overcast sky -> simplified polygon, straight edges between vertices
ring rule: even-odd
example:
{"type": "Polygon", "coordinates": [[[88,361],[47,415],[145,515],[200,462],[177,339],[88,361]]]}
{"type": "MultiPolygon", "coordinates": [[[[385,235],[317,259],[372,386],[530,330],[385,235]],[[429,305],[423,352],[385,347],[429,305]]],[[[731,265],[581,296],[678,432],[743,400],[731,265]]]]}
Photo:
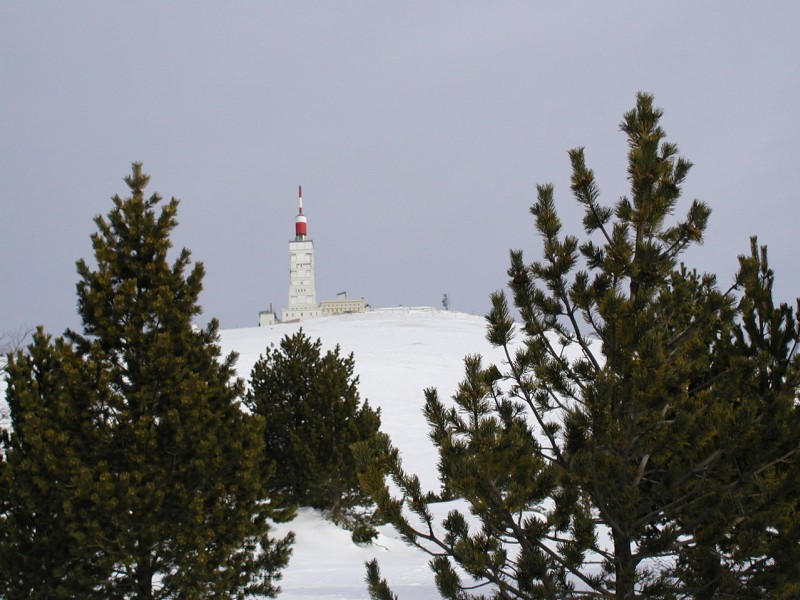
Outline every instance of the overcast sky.
{"type": "Polygon", "coordinates": [[[260,309],[285,307],[288,287],[288,242],[293,235],[297,186],[302,184],[310,237],[315,241],[318,300],[331,299],[342,290],[375,306],[439,305],[447,292],[453,309],[485,314],[489,292],[505,286],[509,248],[523,248],[529,261],[541,255],[529,210],[538,183],[553,182],[566,226],[578,230],[581,218],[570,195],[567,149],[583,145],[608,205],[626,193],[624,138],[618,124],[640,89],[655,94],[668,136],[695,165],[684,188],[683,214],[692,198],[704,199],[714,209],[705,245],[687,258],[728,285],[752,234],[769,246],[778,298],[792,302],[800,293],[798,266],[800,94],[800,2],[348,2],[138,2],[0,2],[0,287],[0,331],[41,324],[54,334],[77,326],[75,260],[91,258],[92,217],[109,212],[113,194],[126,195],[125,178],[133,161],[142,161],[152,181],[148,190],[181,200],[174,242],[206,265],[203,321],[217,316],[224,328],[256,325],[260,309]]]}

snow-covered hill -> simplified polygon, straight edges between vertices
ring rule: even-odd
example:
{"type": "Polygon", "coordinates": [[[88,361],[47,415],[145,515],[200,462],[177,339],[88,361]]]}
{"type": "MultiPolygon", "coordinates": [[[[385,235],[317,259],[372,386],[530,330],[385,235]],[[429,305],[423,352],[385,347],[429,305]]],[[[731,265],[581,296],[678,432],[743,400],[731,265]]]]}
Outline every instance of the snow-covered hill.
{"type": "MultiPolygon", "coordinates": [[[[324,349],[340,345],[343,354],[354,353],[361,397],[381,409],[382,428],[400,450],[407,470],[420,476],[423,486],[438,491],[436,456],[422,412],[425,387],[437,387],[442,399],[450,398],[463,375],[464,355],[478,353],[490,360],[499,362],[503,357],[485,340],[485,322],[482,317],[427,308],[395,308],[312,320],[301,323],[222,331],[220,340],[223,355],[235,350],[239,355],[237,367],[240,376],[247,381],[253,365],[266,348],[301,328],[313,339],[320,338],[324,349]]],[[[429,557],[415,548],[408,547],[390,526],[383,527],[377,541],[368,547],[352,544],[349,533],[324,520],[316,511],[304,508],[293,522],[276,526],[277,535],[293,530],[297,538],[290,564],[283,574],[281,600],[322,600],[367,598],[364,563],[377,556],[383,574],[402,600],[420,600],[438,598],[432,574],[427,565],[429,557]]],[[[0,380],[0,426],[6,426],[5,383],[0,380]]],[[[432,507],[434,512],[444,516],[451,506],[444,504],[432,507]]]]}
{"type": "MultiPolygon", "coordinates": [[[[503,358],[485,339],[485,320],[478,316],[420,308],[395,308],[268,327],[221,331],[221,344],[224,354],[234,350],[239,354],[238,371],[246,380],[253,365],[269,344],[277,344],[283,336],[294,333],[300,328],[313,339],[320,338],[324,349],[340,345],[344,354],[354,353],[361,397],[381,409],[382,431],[387,432],[401,452],[406,469],[419,475],[424,487],[439,490],[436,468],[436,456],[422,412],[425,387],[437,387],[441,398],[450,398],[463,375],[463,357],[477,352],[493,362],[503,358]]],[[[322,600],[368,598],[364,581],[364,562],[377,556],[383,573],[402,600],[418,600],[438,597],[425,554],[404,544],[390,527],[382,528],[380,537],[373,546],[362,547],[352,544],[348,533],[335,527],[310,510],[303,510],[294,522],[279,526],[278,532],[293,530],[297,537],[292,558],[281,583],[281,599],[322,600]]],[[[436,509],[447,512],[447,505],[436,509]]]]}

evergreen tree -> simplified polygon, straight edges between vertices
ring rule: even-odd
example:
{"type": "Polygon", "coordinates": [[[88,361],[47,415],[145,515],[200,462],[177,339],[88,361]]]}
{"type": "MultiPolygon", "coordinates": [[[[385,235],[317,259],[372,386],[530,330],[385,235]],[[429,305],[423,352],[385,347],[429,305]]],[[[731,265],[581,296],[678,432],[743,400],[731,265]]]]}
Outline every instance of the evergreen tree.
{"type": "Polygon", "coordinates": [[[265,474],[262,457],[263,418],[241,411],[242,381],[233,379],[235,355],[220,358],[217,321],[199,330],[191,322],[198,315],[203,267],[198,263],[190,270],[190,252],[182,250],[173,264],[169,264],[170,233],[176,225],[177,200],[173,199],[157,212],[160,196],[144,197],[148,178],[137,163],[126,181],[132,193],[128,199],[116,196],[108,218],[96,217],[98,232],[92,236],[96,269],[79,260],[78,306],[84,334],[72,332],[53,343],[39,332],[27,355],[17,354],[10,362],[8,395],[13,429],[4,439],[3,491],[0,521],[0,577],[5,597],[82,597],[127,598],[242,597],[257,594],[275,595],[279,570],[287,563],[291,538],[269,539],[267,519],[276,515],[264,496],[265,474]]]}
{"type": "MultiPolygon", "coordinates": [[[[380,424],[379,411],[372,410],[367,401],[361,404],[357,387],[359,378],[354,375],[355,362],[353,355],[341,357],[339,346],[322,354],[320,340],[313,341],[301,331],[282,339],[279,347],[269,346],[253,368],[246,400],[249,408],[266,420],[264,440],[267,460],[276,462],[278,468],[269,485],[270,494],[283,497],[286,504],[296,504],[329,510],[334,521],[346,523],[354,516],[351,509],[368,504],[370,499],[360,488],[350,446],[356,442],[372,440],[377,436],[380,424]]],[[[356,539],[360,534],[371,538],[368,528],[356,531],[356,539]]]]}
{"type": "Polygon", "coordinates": [[[84,361],[64,339],[53,340],[38,329],[26,354],[20,352],[9,356],[7,397],[13,430],[2,432],[3,467],[0,476],[0,598],[103,598],[101,582],[111,577],[113,565],[97,548],[85,548],[79,542],[103,531],[92,495],[99,492],[98,479],[90,465],[96,462],[103,443],[103,431],[96,426],[93,413],[104,388],[101,372],[88,361],[84,361]]]}
{"type": "MultiPolygon", "coordinates": [[[[526,265],[521,251],[511,251],[510,286],[521,321],[521,341],[503,292],[493,293],[487,338],[506,353],[504,366],[484,365],[479,356],[466,357],[466,377],[448,407],[433,390],[426,390],[426,415],[438,453],[442,482],[467,503],[478,527],[456,509],[437,527],[417,478],[403,471],[398,452],[386,438],[357,452],[366,470],[361,478],[382,511],[408,541],[435,555],[431,563],[441,595],[456,600],[471,597],[455,565],[487,587],[495,598],[697,598],[796,597],[798,576],[798,395],[800,368],[798,318],[787,305],[773,306],[771,270],[754,239],[751,255],[740,257],[740,270],[733,288],[722,293],[713,275],[699,274],[678,262],[687,246],[701,242],[710,211],[706,204],[694,200],[684,221],[669,224],[691,164],[667,141],[659,122],[662,114],[648,94],[638,94],[636,107],[626,114],[620,128],[627,135],[630,193],[612,208],[601,205],[593,172],[586,167],[584,149],[571,150],[573,196],[584,209],[585,240],[563,234],[551,185],[538,186],[538,199],[531,211],[543,243],[543,258],[526,265]],[[393,497],[384,480],[387,473],[402,493],[393,497]],[[420,519],[422,527],[408,519],[407,509],[420,519]]],[[[375,567],[370,565],[368,575],[373,598],[387,596],[375,567]]]]}
{"type": "Polygon", "coordinates": [[[800,439],[797,402],[800,383],[800,320],[786,304],[774,305],[772,294],[774,275],[768,265],[766,247],[759,247],[753,237],[749,256],[739,256],[740,268],[737,280],[741,293],[737,303],[737,326],[717,351],[723,379],[716,383],[716,393],[727,396],[733,402],[732,425],[720,434],[725,452],[711,482],[713,503],[696,506],[685,522],[686,529],[692,532],[696,541],[681,554],[678,573],[691,589],[702,590],[701,597],[770,598],[796,599],[800,594],[800,525],[798,501],[800,497],[800,457],[797,452],[800,439]]]}

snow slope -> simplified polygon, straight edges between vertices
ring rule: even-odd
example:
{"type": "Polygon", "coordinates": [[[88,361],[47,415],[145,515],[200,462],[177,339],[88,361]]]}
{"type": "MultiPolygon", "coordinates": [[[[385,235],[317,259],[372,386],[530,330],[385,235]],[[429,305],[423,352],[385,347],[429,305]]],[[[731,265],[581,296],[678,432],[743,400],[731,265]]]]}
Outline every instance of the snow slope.
{"type": "MultiPolygon", "coordinates": [[[[381,409],[382,431],[388,433],[401,452],[406,470],[418,474],[426,489],[439,490],[435,453],[422,412],[425,387],[437,387],[442,400],[449,398],[463,377],[463,359],[465,355],[479,353],[489,360],[499,363],[503,356],[485,340],[485,322],[482,317],[427,308],[378,309],[367,313],[315,319],[298,324],[280,324],[269,327],[225,330],[219,334],[223,355],[233,351],[239,354],[237,368],[240,376],[247,381],[253,365],[269,344],[278,344],[283,337],[300,329],[313,339],[320,338],[325,350],[340,344],[343,354],[354,353],[361,398],[381,409]]],[[[381,534],[374,544],[366,546],[353,545],[349,533],[324,520],[318,512],[303,508],[293,522],[275,526],[275,534],[280,535],[290,530],[296,533],[293,555],[280,583],[282,600],[322,600],[367,598],[364,563],[377,556],[383,575],[402,600],[422,600],[439,598],[428,563],[429,556],[405,544],[390,526],[381,527],[381,534]]],[[[0,378],[0,426],[7,426],[4,381],[0,378]]],[[[431,506],[435,515],[445,516],[453,505],[449,503],[431,506]]]]}
{"type": "MultiPolygon", "coordinates": [[[[477,353],[492,361],[499,362],[503,356],[485,340],[485,322],[482,317],[423,308],[397,308],[312,320],[297,324],[280,324],[269,327],[228,330],[220,332],[223,354],[234,350],[239,354],[238,373],[246,380],[253,365],[269,344],[278,344],[281,338],[300,329],[313,339],[320,338],[325,349],[340,345],[344,354],[354,353],[361,397],[381,409],[382,431],[388,433],[401,452],[406,470],[420,476],[423,487],[439,490],[435,453],[422,412],[425,387],[437,387],[442,399],[449,398],[462,378],[464,355],[477,353]]],[[[417,549],[406,546],[390,526],[384,527],[375,544],[363,547],[353,544],[348,533],[327,522],[315,511],[304,509],[293,522],[276,527],[276,532],[295,531],[297,538],[290,564],[283,574],[281,598],[311,600],[367,598],[364,562],[377,556],[383,575],[402,600],[419,600],[439,597],[427,564],[429,557],[417,549]]],[[[435,511],[446,514],[450,507],[440,504],[435,511]]]]}

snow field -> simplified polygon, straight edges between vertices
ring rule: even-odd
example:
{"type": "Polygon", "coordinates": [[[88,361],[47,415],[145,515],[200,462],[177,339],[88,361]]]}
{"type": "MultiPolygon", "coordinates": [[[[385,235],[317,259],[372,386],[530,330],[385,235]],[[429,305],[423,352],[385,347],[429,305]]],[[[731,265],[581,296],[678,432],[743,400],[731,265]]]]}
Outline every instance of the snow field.
{"type": "MultiPolygon", "coordinates": [[[[280,324],[268,327],[227,330],[220,332],[223,355],[235,350],[239,355],[237,371],[247,381],[253,365],[269,344],[278,344],[283,337],[301,329],[312,339],[321,339],[324,351],[340,345],[342,354],[353,353],[362,401],[367,399],[372,407],[381,409],[381,430],[389,435],[401,454],[405,471],[419,475],[423,488],[438,491],[437,456],[422,412],[425,388],[436,387],[442,400],[448,400],[463,377],[463,357],[468,354],[482,354],[486,363],[503,361],[503,353],[491,347],[485,337],[486,327],[484,317],[422,308],[378,309],[367,313],[323,318],[292,324],[280,324]]],[[[429,555],[405,544],[391,526],[380,527],[380,535],[373,545],[359,546],[352,543],[349,533],[324,520],[319,512],[303,508],[293,522],[275,525],[275,534],[295,531],[296,541],[288,568],[284,570],[280,598],[291,600],[367,599],[364,562],[377,557],[382,573],[401,600],[423,600],[439,598],[428,563],[429,555]]],[[[442,518],[460,502],[432,505],[435,516],[442,518]]]]}

